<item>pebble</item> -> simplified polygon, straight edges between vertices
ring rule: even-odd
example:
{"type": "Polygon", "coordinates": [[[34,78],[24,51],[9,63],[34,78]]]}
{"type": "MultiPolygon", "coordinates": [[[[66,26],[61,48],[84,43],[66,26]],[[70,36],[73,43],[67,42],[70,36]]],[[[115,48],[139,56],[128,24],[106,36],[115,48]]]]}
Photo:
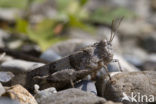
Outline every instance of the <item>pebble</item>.
{"type": "MultiPolygon", "coordinates": [[[[123,57],[117,54],[114,55],[114,59],[116,59],[119,60],[119,62],[121,64],[121,67],[124,72],[133,72],[133,71],[139,71],[139,69],[134,66],[132,64],[128,63],[123,57]]],[[[119,66],[117,62],[114,62],[110,64],[110,68],[108,67],[108,69],[110,72],[119,71],[120,69],[119,69],[119,66]],[[114,64],[112,65],[112,64],[114,64]],[[111,66],[112,66],[112,67],[111,66]],[[115,67],[115,68],[114,68],[115,67]]]]}
{"type": "MultiPolygon", "coordinates": [[[[134,58],[135,56],[138,60],[142,60],[142,61],[146,60],[148,56],[147,52],[143,49],[135,45],[138,43],[133,44],[132,42],[133,45],[128,45],[131,43],[128,43],[124,45],[123,48],[123,57],[126,59],[127,56],[129,58],[130,57],[134,58]],[[132,50],[133,50],[133,51],[132,52],[132,50]]],[[[128,59],[127,58],[127,60],[128,60],[128,59]]]]}
{"type": "Polygon", "coordinates": [[[94,94],[90,92],[86,92],[82,91],[79,89],[72,88],[70,89],[64,90],[46,97],[37,104],[115,104],[117,103],[109,102],[107,103],[105,99],[103,98],[98,97],[94,94]]]}
{"type": "Polygon", "coordinates": [[[142,70],[145,71],[156,71],[156,62],[150,61],[145,61],[142,67],[142,70]]]}
{"type": "Polygon", "coordinates": [[[11,98],[4,97],[0,97],[0,104],[20,104],[18,101],[10,99],[11,98]]]}
{"type": "Polygon", "coordinates": [[[142,20],[137,20],[135,21],[125,21],[122,23],[121,24],[119,28],[120,33],[127,37],[131,37],[134,36],[132,37],[140,36],[138,37],[143,37],[144,34],[148,34],[152,33],[154,29],[152,25],[142,20]]]}
{"type": "Polygon", "coordinates": [[[16,39],[18,40],[13,40],[9,42],[7,42],[7,46],[9,49],[13,49],[13,50],[17,49],[22,46],[23,42],[22,40],[16,39]]]}
{"type": "Polygon", "coordinates": [[[148,71],[156,71],[156,54],[150,54],[144,63],[141,68],[143,69],[141,70],[148,71]]]}
{"type": "Polygon", "coordinates": [[[144,61],[133,55],[127,55],[129,54],[125,55],[124,56],[125,60],[131,64],[137,67],[138,67],[142,65],[143,65],[143,63],[144,61]]]}
{"type": "Polygon", "coordinates": [[[57,93],[56,89],[53,87],[51,87],[46,89],[39,91],[40,90],[36,91],[36,94],[34,96],[38,103],[43,102],[41,101],[45,100],[46,97],[49,97],[55,93],[57,93]]]}
{"type": "Polygon", "coordinates": [[[19,13],[19,11],[18,10],[13,8],[9,9],[5,8],[0,8],[0,18],[1,20],[10,21],[14,21],[16,19],[15,16],[16,15],[20,14],[19,13]]]}
{"type": "Polygon", "coordinates": [[[1,69],[0,70],[5,71],[9,71],[14,73],[27,72],[32,70],[36,68],[45,65],[42,63],[40,63],[27,61],[14,59],[15,60],[10,60],[2,63],[0,66],[1,69]]]}
{"type": "Polygon", "coordinates": [[[156,44],[155,46],[156,42],[156,35],[155,34],[156,32],[153,33],[153,34],[146,36],[142,37],[141,42],[142,43],[140,43],[143,48],[149,52],[154,52],[152,53],[156,52],[156,44]]]}
{"type": "Polygon", "coordinates": [[[11,82],[12,78],[13,80],[14,74],[10,72],[0,72],[0,81],[2,84],[6,84],[10,82],[11,82]]]}
{"type": "Polygon", "coordinates": [[[147,60],[149,56],[145,50],[140,48],[141,47],[137,47],[133,46],[135,47],[130,46],[130,48],[128,45],[126,49],[126,47],[122,49],[124,50],[123,54],[123,57],[126,61],[135,66],[138,67],[142,66],[144,64],[144,60],[145,62],[147,60]],[[134,51],[131,51],[132,50],[134,51]]]}
{"type": "MultiPolygon", "coordinates": [[[[156,97],[156,86],[155,88],[156,82],[156,72],[152,71],[142,71],[138,72],[127,72],[119,73],[115,75],[112,77],[112,81],[110,80],[105,84],[107,85],[106,87],[103,94],[104,94],[104,96],[107,100],[111,100],[117,102],[121,102],[121,100],[125,97],[125,93],[126,95],[131,97],[132,92],[133,93],[137,96],[143,95],[150,96],[150,95],[156,97]]],[[[153,100],[156,101],[156,99],[153,100]]],[[[146,102],[142,103],[144,104],[146,102]]]]}
{"type": "Polygon", "coordinates": [[[47,61],[51,62],[61,59],[61,56],[59,55],[51,49],[50,49],[48,50],[47,50],[43,53],[41,54],[40,58],[47,61]]]}
{"type": "Polygon", "coordinates": [[[6,93],[2,95],[5,96],[10,97],[10,98],[18,101],[22,104],[38,104],[34,97],[23,87],[20,85],[16,85],[12,86],[10,88],[6,88],[6,93]]]}
{"type": "Polygon", "coordinates": [[[97,91],[95,86],[95,82],[93,81],[87,80],[83,80],[81,81],[75,85],[75,88],[81,89],[83,91],[91,92],[95,94],[96,95],[97,95],[97,91]]]}

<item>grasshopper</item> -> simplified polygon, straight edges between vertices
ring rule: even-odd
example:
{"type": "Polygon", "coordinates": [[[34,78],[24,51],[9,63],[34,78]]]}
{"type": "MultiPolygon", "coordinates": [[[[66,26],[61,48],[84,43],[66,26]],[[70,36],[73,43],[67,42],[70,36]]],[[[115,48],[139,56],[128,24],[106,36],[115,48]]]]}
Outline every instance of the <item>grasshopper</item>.
{"type": "MultiPolygon", "coordinates": [[[[73,86],[72,81],[76,81],[81,79],[91,73],[92,77],[96,76],[96,74],[103,66],[105,70],[111,81],[111,77],[110,75],[107,67],[110,62],[118,62],[119,67],[120,71],[122,71],[121,66],[118,60],[113,58],[112,42],[114,38],[117,33],[117,29],[123,19],[124,18],[118,18],[116,19],[112,21],[111,29],[111,35],[109,40],[103,40],[91,46],[89,46],[68,56],[56,61],[43,66],[38,68],[31,71],[27,74],[27,85],[29,85],[32,87],[31,85],[36,84],[42,85],[46,83],[50,84],[48,85],[53,85],[49,83],[57,82],[61,84],[64,83],[65,83],[70,81],[73,86]],[[63,73],[67,75],[67,79],[62,77],[59,78],[59,75],[63,74],[63,73]],[[66,69],[73,69],[71,70],[62,71],[66,69]],[[57,80],[54,81],[55,78],[60,80],[55,81],[57,80]],[[70,78],[68,72],[71,73],[70,78]],[[84,76],[82,77],[78,77],[78,75],[80,76],[84,76]],[[84,70],[86,71],[81,71],[84,70]],[[74,73],[73,71],[74,69],[74,73]]],[[[29,86],[28,90],[30,88],[29,86]]]]}

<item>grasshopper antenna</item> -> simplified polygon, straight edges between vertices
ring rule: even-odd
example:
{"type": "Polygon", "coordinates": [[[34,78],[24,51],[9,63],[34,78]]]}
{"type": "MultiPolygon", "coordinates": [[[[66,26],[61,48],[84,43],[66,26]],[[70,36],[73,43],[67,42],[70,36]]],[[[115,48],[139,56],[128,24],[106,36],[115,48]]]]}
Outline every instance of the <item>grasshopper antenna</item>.
{"type": "Polygon", "coordinates": [[[109,42],[110,40],[110,43],[113,39],[112,40],[113,36],[113,31],[114,19],[112,20],[111,29],[111,34],[109,42]]]}
{"type": "Polygon", "coordinates": [[[109,42],[113,42],[112,41],[117,33],[117,31],[120,25],[124,18],[125,17],[119,17],[121,18],[117,18],[112,20],[111,29],[111,34],[109,42]]]}

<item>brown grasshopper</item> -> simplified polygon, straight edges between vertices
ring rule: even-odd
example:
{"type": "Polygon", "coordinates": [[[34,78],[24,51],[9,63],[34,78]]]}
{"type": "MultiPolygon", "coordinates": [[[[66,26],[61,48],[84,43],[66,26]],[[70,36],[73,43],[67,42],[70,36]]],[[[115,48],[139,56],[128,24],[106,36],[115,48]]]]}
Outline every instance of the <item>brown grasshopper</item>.
{"type": "Polygon", "coordinates": [[[116,62],[118,62],[120,71],[122,71],[121,66],[118,60],[117,59],[113,59],[112,44],[112,42],[117,32],[117,28],[118,28],[123,18],[118,18],[112,21],[111,29],[111,35],[109,40],[103,40],[91,46],[89,46],[79,51],[61,59],[54,62],[50,63],[46,65],[33,70],[27,74],[27,83],[30,83],[27,85],[34,84],[38,84],[42,86],[44,82],[45,83],[49,83],[49,84],[56,81],[56,82],[60,82],[60,84],[64,82],[75,81],[82,79],[83,77],[88,75],[89,74],[93,74],[92,76],[94,77],[99,70],[100,70],[103,66],[105,70],[111,81],[111,77],[107,68],[108,64],[113,61],[116,62]],[[67,78],[66,81],[63,81],[64,79],[59,78],[59,75],[63,74],[63,73],[67,75],[67,78]],[[75,73],[71,70],[65,71],[61,71],[64,70],[67,69],[74,69],[75,73]],[[69,76],[67,72],[70,71],[71,71],[71,74],[69,78],[68,76],[69,76]],[[84,76],[82,77],[74,77],[78,75],[84,76]],[[55,78],[60,80],[55,81],[52,79],[56,79],[55,78]],[[81,70],[85,70],[84,72],[81,70]],[[60,71],[62,72],[59,72],[60,71]],[[80,73],[82,74],[79,74],[80,73]]]}

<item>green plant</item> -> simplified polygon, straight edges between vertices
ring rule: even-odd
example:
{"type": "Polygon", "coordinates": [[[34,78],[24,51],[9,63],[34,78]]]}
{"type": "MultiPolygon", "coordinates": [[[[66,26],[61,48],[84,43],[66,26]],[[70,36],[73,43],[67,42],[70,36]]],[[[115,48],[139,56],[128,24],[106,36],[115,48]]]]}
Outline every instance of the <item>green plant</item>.
{"type": "Polygon", "coordinates": [[[26,35],[33,41],[37,43],[41,48],[43,50],[47,49],[48,47],[57,42],[67,39],[68,38],[64,35],[61,35],[61,34],[64,29],[71,28],[79,28],[89,32],[93,32],[94,28],[84,23],[82,20],[83,19],[87,17],[87,13],[83,8],[83,7],[87,1],[88,0],[79,0],[81,1],[75,0],[56,0],[58,12],[56,16],[56,18],[51,19],[47,19],[47,18],[41,21],[34,26],[32,28],[31,24],[28,23],[30,22],[24,19],[18,18],[17,17],[15,31],[20,33],[24,33],[26,35]],[[76,8],[73,8],[74,7],[76,8]]]}

